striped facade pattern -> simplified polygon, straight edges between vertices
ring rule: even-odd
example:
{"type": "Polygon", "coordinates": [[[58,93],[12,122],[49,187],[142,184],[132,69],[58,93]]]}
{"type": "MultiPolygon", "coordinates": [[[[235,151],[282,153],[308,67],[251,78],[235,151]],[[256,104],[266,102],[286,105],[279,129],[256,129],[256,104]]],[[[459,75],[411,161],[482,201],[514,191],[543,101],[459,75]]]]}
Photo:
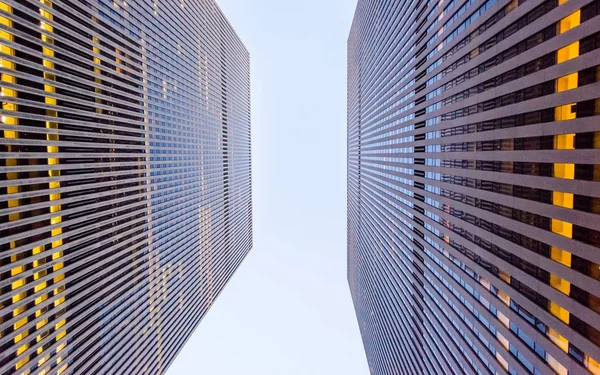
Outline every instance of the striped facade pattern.
{"type": "Polygon", "coordinates": [[[348,43],[348,278],[367,356],[372,374],[521,374],[600,375],[600,108],[600,0],[359,0],[348,43]]]}
{"type": "Polygon", "coordinates": [[[0,131],[0,374],[164,374],[252,246],[249,54],[213,0],[0,0],[0,64],[2,101],[0,131]]]}

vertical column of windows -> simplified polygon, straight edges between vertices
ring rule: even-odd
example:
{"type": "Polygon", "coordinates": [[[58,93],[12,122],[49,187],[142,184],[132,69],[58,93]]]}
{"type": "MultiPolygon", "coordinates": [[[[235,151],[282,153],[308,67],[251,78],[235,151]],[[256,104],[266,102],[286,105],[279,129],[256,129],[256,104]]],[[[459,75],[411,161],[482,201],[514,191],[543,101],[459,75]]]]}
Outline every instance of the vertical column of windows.
{"type": "MultiPolygon", "coordinates": [[[[578,73],[577,72],[558,78],[556,82],[556,92],[558,93],[577,88],[578,82],[578,73]]],[[[554,178],[575,179],[575,164],[554,163],[554,178]]],[[[555,136],[554,145],[555,150],[574,150],[575,134],[561,134],[555,136]]],[[[573,224],[553,218],[551,228],[553,232],[569,238],[573,238],[573,224]]],[[[562,63],[579,55],[579,41],[559,50],[557,54],[557,63],[562,63]]],[[[580,24],[580,12],[579,10],[560,21],[558,26],[559,34],[564,33],[580,24]]],[[[553,191],[553,205],[573,209],[574,195],[569,193],[553,191]]],[[[576,112],[572,110],[576,104],[572,103],[555,108],[555,121],[564,121],[576,118],[576,112]]],[[[551,258],[566,266],[571,267],[571,253],[552,246],[551,251],[551,258]]],[[[570,282],[551,273],[549,283],[554,287],[565,294],[570,295],[570,282]]],[[[569,325],[569,312],[551,300],[550,305],[550,312],[569,325]]]]}
{"type": "MultiPolygon", "coordinates": [[[[17,90],[7,85],[16,85],[16,77],[9,72],[16,70],[16,64],[10,58],[15,55],[15,50],[10,46],[14,41],[14,37],[11,33],[13,26],[13,21],[7,17],[0,15],[0,23],[10,30],[0,30],[0,47],[2,54],[9,57],[0,59],[1,67],[6,71],[1,74],[2,85],[1,92],[3,110],[13,112],[13,114],[2,116],[2,123],[16,129],[4,130],[4,138],[11,140],[19,138],[19,134],[17,130],[18,118],[14,117],[19,107],[11,100],[17,97],[17,90]]],[[[26,292],[18,290],[25,285],[26,280],[23,278],[13,282],[10,287],[13,291],[12,304],[16,304],[26,296],[26,292]]],[[[10,157],[6,159],[5,163],[8,168],[14,168],[18,166],[17,154],[20,146],[8,143],[7,148],[8,153],[15,153],[15,158],[10,157]]],[[[16,352],[17,357],[27,349],[27,345],[19,344],[27,335],[26,331],[15,336],[14,343],[20,345],[16,352]]],[[[6,191],[8,195],[17,194],[22,190],[16,181],[14,185],[8,185],[6,191]]],[[[26,270],[24,265],[17,265],[11,269],[10,276],[17,276],[26,270]]],[[[17,330],[27,323],[27,318],[22,318],[13,324],[13,329],[17,330]]],[[[10,256],[10,262],[15,263],[26,256],[22,252],[10,256]]],[[[13,8],[4,2],[0,2],[0,10],[9,13],[13,13],[13,8]]],[[[20,206],[20,199],[8,199],[8,209],[20,206]]],[[[8,221],[17,221],[22,217],[17,211],[8,215],[8,221]]],[[[19,180],[18,172],[6,172],[7,180],[19,180]]],[[[17,371],[30,359],[24,356],[15,367],[17,371]]],[[[24,307],[13,309],[13,317],[17,317],[25,311],[24,307]]],[[[10,250],[19,247],[18,241],[10,241],[10,250]]]]}

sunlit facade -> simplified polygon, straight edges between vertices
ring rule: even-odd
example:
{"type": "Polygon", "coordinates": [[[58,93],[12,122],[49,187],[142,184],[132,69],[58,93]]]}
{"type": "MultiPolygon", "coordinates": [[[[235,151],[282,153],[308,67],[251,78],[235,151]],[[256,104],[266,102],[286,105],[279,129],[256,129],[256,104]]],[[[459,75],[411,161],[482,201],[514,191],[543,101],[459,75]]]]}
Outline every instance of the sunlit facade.
{"type": "Polygon", "coordinates": [[[70,0],[0,0],[0,63],[2,99],[0,137],[0,374],[164,374],[173,360],[252,246],[249,54],[213,0],[100,0],[91,2],[70,0]]]}
{"type": "Polygon", "coordinates": [[[359,0],[348,42],[348,278],[372,374],[523,374],[546,375],[600,374],[600,149],[600,0],[359,0]]]}

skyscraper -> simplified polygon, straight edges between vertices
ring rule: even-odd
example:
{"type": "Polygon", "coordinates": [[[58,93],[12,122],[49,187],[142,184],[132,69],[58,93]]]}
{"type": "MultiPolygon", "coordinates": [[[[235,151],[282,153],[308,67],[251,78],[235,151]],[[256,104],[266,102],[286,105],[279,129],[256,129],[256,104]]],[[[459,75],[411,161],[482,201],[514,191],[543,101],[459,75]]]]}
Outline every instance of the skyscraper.
{"type": "Polygon", "coordinates": [[[0,374],[163,374],[252,246],[249,54],[213,0],[0,0],[0,46],[2,113],[0,129],[0,374]]]}
{"type": "Polygon", "coordinates": [[[372,374],[600,374],[600,116],[600,0],[359,0],[348,43],[348,278],[372,374]]]}

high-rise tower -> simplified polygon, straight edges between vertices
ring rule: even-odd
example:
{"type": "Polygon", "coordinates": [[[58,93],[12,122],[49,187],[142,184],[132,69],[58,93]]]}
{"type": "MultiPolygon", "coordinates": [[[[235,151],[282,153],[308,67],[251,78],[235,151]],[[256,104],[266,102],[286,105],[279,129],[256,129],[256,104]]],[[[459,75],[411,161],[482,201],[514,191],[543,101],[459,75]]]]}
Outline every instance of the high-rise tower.
{"type": "Polygon", "coordinates": [[[0,141],[0,374],[163,374],[252,246],[249,54],[213,0],[0,0],[0,63],[2,99],[0,141]]]}
{"type": "Polygon", "coordinates": [[[348,44],[348,277],[371,371],[376,375],[419,374],[600,374],[600,158],[600,0],[359,0],[348,44]]]}

